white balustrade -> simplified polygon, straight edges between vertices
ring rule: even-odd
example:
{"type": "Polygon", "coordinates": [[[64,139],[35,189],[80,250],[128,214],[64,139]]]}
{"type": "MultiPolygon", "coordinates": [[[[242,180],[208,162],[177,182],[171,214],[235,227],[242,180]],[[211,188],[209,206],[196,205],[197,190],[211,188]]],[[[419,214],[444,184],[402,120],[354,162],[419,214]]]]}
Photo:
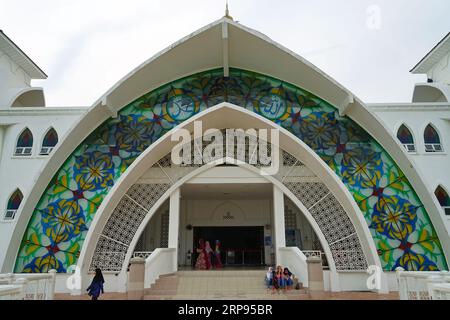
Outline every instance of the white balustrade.
{"type": "Polygon", "coordinates": [[[428,286],[429,290],[432,300],[450,300],[450,283],[429,283],[428,286]]]}
{"type": "Polygon", "coordinates": [[[176,260],[176,256],[177,252],[175,248],[156,248],[153,252],[146,260],[145,267],[145,288],[149,288],[161,275],[173,273],[177,271],[173,264],[176,260]]]}
{"type": "Polygon", "coordinates": [[[47,273],[26,273],[18,274],[16,273],[0,274],[0,296],[7,299],[34,300],[54,300],[56,270],[51,270],[47,273]],[[17,293],[18,288],[20,288],[20,293],[17,293]]]}
{"type": "Polygon", "coordinates": [[[431,285],[440,284],[450,283],[450,273],[447,271],[405,271],[401,268],[397,268],[396,272],[399,288],[399,294],[401,300],[432,300],[431,285]]]}
{"type": "Polygon", "coordinates": [[[317,250],[301,250],[303,253],[307,258],[314,257],[322,258],[322,252],[317,250]]]}
{"type": "Polygon", "coordinates": [[[280,255],[279,260],[281,265],[289,268],[290,271],[298,278],[300,282],[302,282],[305,287],[309,287],[308,267],[307,262],[307,258],[305,254],[297,247],[282,247],[278,249],[280,255]]]}
{"type": "Polygon", "coordinates": [[[133,258],[139,257],[142,258],[146,259],[154,252],[152,251],[137,251],[133,252],[133,258]]]}
{"type": "Polygon", "coordinates": [[[19,285],[0,285],[0,300],[22,300],[24,299],[24,295],[23,286],[19,285]]]}

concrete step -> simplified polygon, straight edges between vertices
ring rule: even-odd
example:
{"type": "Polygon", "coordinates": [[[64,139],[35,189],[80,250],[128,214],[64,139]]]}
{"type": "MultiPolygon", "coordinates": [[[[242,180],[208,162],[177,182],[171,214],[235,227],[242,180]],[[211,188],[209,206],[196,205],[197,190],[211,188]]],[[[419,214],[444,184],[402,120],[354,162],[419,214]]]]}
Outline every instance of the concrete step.
{"type": "Polygon", "coordinates": [[[181,277],[224,277],[243,278],[255,277],[264,278],[266,272],[263,270],[198,270],[194,271],[178,271],[176,274],[181,277]]]}
{"type": "Polygon", "coordinates": [[[282,290],[276,291],[268,290],[265,284],[264,279],[266,272],[265,270],[188,270],[184,271],[179,271],[174,274],[166,275],[159,278],[151,288],[145,290],[145,299],[150,300],[185,299],[191,300],[206,299],[280,299],[305,299],[309,297],[309,293],[305,290],[282,290]]]}
{"type": "Polygon", "coordinates": [[[277,293],[271,294],[260,293],[232,294],[221,293],[219,294],[187,294],[165,295],[148,295],[144,296],[144,300],[217,300],[233,300],[237,299],[248,300],[304,300],[311,299],[311,296],[308,294],[286,295],[277,293]]]}
{"type": "Polygon", "coordinates": [[[158,290],[152,290],[154,289],[145,292],[146,297],[147,296],[173,296],[177,294],[177,290],[162,290],[164,289],[158,290]]]}

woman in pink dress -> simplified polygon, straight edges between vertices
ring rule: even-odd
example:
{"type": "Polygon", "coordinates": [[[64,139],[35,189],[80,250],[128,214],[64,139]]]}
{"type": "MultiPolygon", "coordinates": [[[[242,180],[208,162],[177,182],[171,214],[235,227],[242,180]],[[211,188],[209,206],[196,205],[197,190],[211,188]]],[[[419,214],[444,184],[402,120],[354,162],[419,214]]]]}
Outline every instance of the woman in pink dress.
{"type": "Polygon", "coordinates": [[[216,240],[215,245],[214,255],[215,257],[215,267],[218,269],[222,268],[221,256],[220,247],[220,241],[218,240],[216,240]]]}
{"type": "Polygon", "coordinates": [[[196,249],[198,255],[195,266],[195,269],[205,270],[208,269],[206,253],[205,247],[205,243],[203,239],[200,239],[199,242],[199,248],[196,249]]]}
{"type": "Polygon", "coordinates": [[[207,269],[212,269],[212,259],[213,251],[210,245],[209,241],[206,241],[205,245],[206,257],[207,269]]]}

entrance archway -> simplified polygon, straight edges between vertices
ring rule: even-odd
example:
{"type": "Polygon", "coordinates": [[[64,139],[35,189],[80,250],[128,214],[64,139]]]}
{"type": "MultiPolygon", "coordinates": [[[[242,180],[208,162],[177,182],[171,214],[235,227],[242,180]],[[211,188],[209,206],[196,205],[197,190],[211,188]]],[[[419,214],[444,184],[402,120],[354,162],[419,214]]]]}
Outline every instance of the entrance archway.
{"type": "MultiPolygon", "coordinates": [[[[403,266],[411,270],[433,270],[446,268],[445,257],[427,211],[410,184],[403,173],[387,152],[362,128],[348,118],[340,115],[335,108],[319,98],[285,82],[239,69],[233,69],[230,78],[224,78],[219,70],[213,70],[173,82],[140,98],[120,111],[120,117],[110,119],[96,129],[72,154],[51,181],[38,204],[39,191],[46,176],[42,176],[38,184],[25,203],[16,228],[25,228],[26,219],[33,213],[16,259],[16,270],[22,272],[45,272],[51,267],[63,272],[77,260],[93,217],[115,184],[132,168],[131,164],[157,139],[170,128],[176,128],[183,122],[219,101],[235,101],[243,108],[250,109],[252,113],[268,119],[279,128],[284,128],[306,143],[334,172],[330,175],[335,179],[340,178],[359,206],[357,217],[362,221],[366,219],[379,252],[384,270],[393,270],[397,266],[403,266]],[[63,214],[68,210],[70,214],[69,224],[61,229],[56,215],[49,215],[48,211],[63,214]],[[190,96],[188,92],[195,87],[198,79],[202,79],[207,94],[190,96]],[[93,180],[90,172],[98,166],[103,167],[101,175],[93,180]],[[249,83],[258,83],[256,88],[243,95],[249,83]],[[50,224],[41,224],[41,218],[50,220],[50,224]],[[164,94],[163,103],[155,99],[164,94]],[[392,220],[391,215],[402,218],[392,220]],[[273,118],[274,109],[279,111],[273,118]]],[[[17,231],[6,256],[14,255],[22,232],[17,231]]],[[[229,118],[227,127],[237,127],[241,119],[229,118]]],[[[59,159],[58,149],[54,156],[59,159]]],[[[443,233],[443,240],[449,236],[443,233]]],[[[7,264],[14,260],[6,259],[7,264]]]]}
{"type": "MultiPolygon", "coordinates": [[[[285,151],[282,154],[285,168],[272,177],[265,177],[272,183],[278,186],[305,214],[309,213],[309,221],[319,236],[332,270],[362,270],[369,264],[380,265],[369,231],[353,199],[343,184],[320,158],[306,145],[284,129],[280,129],[280,148],[285,151]],[[296,164],[311,171],[318,180],[314,181],[303,181],[303,187],[297,182],[288,178],[296,164]],[[332,253],[339,251],[357,252],[355,257],[350,257],[332,253]],[[332,215],[328,214],[330,209],[334,207],[332,215]],[[339,261],[338,267],[334,266],[335,261],[339,261]],[[355,263],[363,260],[362,264],[355,263]],[[349,267],[353,262],[354,266],[349,267]]],[[[170,132],[145,151],[140,156],[114,186],[97,212],[83,247],[79,263],[85,273],[93,266],[95,252],[101,253],[100,248],[110,248],[105,251],[122,252],[123,259],[113,258],[116,272],[125,270],[139,236],[149,219],[170,194],[184,183],[201,172],[209,169],[217,164],[207,164],[202,167],[185,167],[172,170],[168,161],[168,156],[175,143],[170,141],[170,132]],[[151,196],[144,200],[145,205],[137,204],[132,194],[143,194],[139,188],[150,188],[147,184],[143,186],[137,182],[150,167],[161,171],[159,175],[153,175],[160,180],[145,193],[151,196]],[[122,235],[128,242],[112,240],[107,233],[117,227],[117,221],[131,221],[119,216],[127,207],[132,209],[127,217],[141,217],[136,221],[127,224],[135,227],[130,234],[121,226],[122,235]]],[[[179,126],[192,131],[194,121],[199,120],[203,121],[204,129],[237,127],[245,129],[250,128],[279,128],[273,122],[246,110],[228,103],[221,103],[188,120],[179,126]]],[[[253,171],[258,169],[244,163],[239,165],[253,171]]]]}

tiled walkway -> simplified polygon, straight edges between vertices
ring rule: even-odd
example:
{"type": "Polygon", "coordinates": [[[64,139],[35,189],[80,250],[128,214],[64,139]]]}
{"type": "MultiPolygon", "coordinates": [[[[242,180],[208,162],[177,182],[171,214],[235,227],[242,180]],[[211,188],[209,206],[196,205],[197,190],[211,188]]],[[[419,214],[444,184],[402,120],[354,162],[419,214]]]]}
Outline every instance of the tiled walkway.
{"type": "MultiPolygon", "coordinates": [[[[267,295],[263,294],[266,298],[266,300],[398,300],[399,298],[398,293],[383,294],[379,294],[368,292],[344,292],[340,293],[320,292],[315,292],[313,293],[298,295],[293,294],[286,297],[282,294],[271,294],[267,295]]],[[[99,300],[127,300],[127,296],[126,293],[106,293],[100,297],[99,300]]],[[[55,299],[58,300],[88,300],[91,298],[87,295],[77,296],[72,296],[69,294],[56,294],[55,299]]],[[[225,299],[238,300],[256,300],[261,299],[262,296],[253,296],[244,297],[236,296],[234,297],[228,297],[225,299]]],[[[179,300],[183,299],[183,297],[179,295],[179,300]]],[[[191,295],[189,299],[194,299],[191,295]]],[[[213,300],[214,298],[208,299],[213,300]]],[[[187,299],[185,296],[184,299],[187,299]]]]}
{"type": "MultiPolygon", "coordinates": [[[[399,300],[398,293],[382,294],[378,294],[370,292],[350,292],[334,293],[321,291],[293,290],[275,292],[267,290],[263,280],[265,275],[265,270],[226,270],[204,271],[195,271],[183,270],[173,274],[161,276],[151,288],[145,290],[144,300],[399,300]]],[[[106,300],[127,300],[127,293],[106,293],[99,299],[106,300]]],[[[67,294],[57,294],[55,298],[61,300],[65,299],[72,300],[77,299],[86,300],[90,298],[87,295],[77,296],[71,296],[67,294]]]]}

